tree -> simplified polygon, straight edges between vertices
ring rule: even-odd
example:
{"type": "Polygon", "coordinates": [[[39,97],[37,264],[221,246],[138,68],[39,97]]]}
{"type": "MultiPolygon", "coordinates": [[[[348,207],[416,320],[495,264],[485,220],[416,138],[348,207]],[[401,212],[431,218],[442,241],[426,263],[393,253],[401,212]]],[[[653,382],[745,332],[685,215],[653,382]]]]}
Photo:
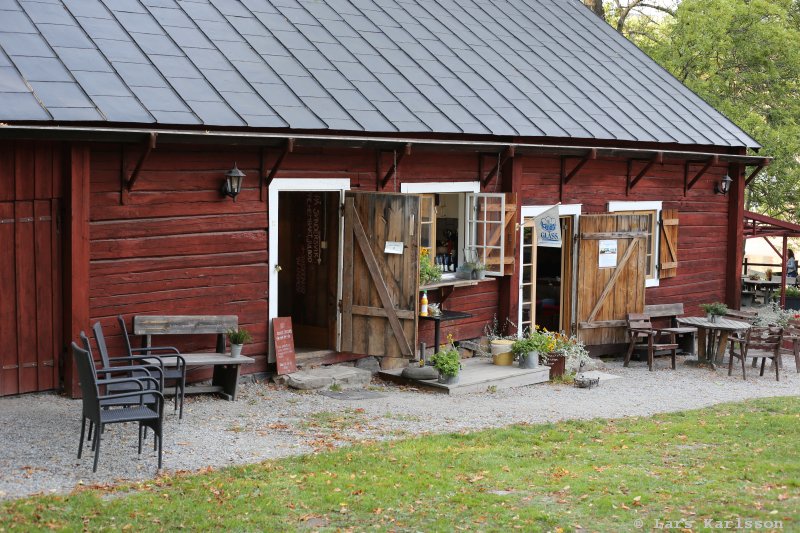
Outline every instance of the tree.
{"type": "Polygon", "coordinates": [[[633,34],[629,37],[681,81],[760,142],[763,148],[759,154],[775,157],[774,163],[761,174],[747,190],[747,208],[772,215],[798,219],[800,200],[800,0],[683,0],[672,17],[663,18],[649,36],[633,34]]]}

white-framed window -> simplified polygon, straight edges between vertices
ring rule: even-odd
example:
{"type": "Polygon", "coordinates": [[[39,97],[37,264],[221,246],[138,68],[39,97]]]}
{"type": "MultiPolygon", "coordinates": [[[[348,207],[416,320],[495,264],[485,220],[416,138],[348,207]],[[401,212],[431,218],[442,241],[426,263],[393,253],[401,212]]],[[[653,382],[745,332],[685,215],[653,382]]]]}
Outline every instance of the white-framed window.
{"type": "Polygon", "coordinates": [[[480,181],[469,182],[409,182],[401,184],[401,193],[416,194],[421,195],[421,246],[428,248],[432,258],[441,255],[441,242],[446,242],[449,232],[457,233],[456,255],[459,266],[465,261],[477,259],[487,266],[486,273],[490,275],[502,275],[504,255],[504,220],[505,194],[480,193],[480,181]]]}
{"type": "Polygon", "coordinates": [[[658,272],[659,252],[660,219],[662,207],[662,201],[610,201],[608,204],[608,212],[623,214],[628,214],[647,215],[649,223],[647,228],[648,234],[646,241],[647,250],[646,253],[646,287],[655,287],[659,286],[659,276],[658,272]]]}

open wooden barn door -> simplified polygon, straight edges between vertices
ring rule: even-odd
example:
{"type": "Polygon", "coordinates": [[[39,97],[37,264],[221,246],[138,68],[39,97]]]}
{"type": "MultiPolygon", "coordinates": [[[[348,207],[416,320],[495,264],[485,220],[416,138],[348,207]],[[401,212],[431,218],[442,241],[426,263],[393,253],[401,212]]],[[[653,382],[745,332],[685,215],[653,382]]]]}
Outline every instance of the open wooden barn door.
{"type": "MultiPolygon", "coordinates": [[[[419,298],[419,197],[414,195],[375,193],[347,193],[345,200],[343,254],[341,350],[352,353],[395,358],[400,362],[413,356],[417,340],[417,309],[419,298]]],[[[384,367],[390,367],[390,361],[384,360],[384,367]]]]}
{"type": "Polygon", "coordinates": [[[580,340],[588,345],[609,345],[627,342],[626,323],[627,313],[643,313],[645,301],[646,256],[647,216],[631,214],[604,214],[600,215],[585,215],[580,217],[577,293],[578,297],[577,314],[578,332],[580,340]]]}

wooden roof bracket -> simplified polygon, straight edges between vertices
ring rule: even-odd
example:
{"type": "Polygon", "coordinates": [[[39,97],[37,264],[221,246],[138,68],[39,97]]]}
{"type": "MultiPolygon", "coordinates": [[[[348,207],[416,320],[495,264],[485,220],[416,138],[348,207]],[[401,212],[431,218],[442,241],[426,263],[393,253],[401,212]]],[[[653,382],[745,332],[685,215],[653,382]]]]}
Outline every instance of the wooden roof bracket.
{"type": "Polygon", "coordinates": [[[127,168],[127,161],[125,145],[122,144],[120,150],[120,205],[124,205],[128,203],[129,197],[134,185],[138,179],[139,175],[147,158],[156,146],[158,133],[151,131],[142,143],[143,147],[143,151],[139,158],[133,171],[129,175],[127,168]]]}
{"type": "Polygon", "coordinates": [[[684,185],[684,189],[685,193],[692,189],[693,187],[699,180],[711,167],[719,162],[719,156],[715,155],[707,160],[704,165],[702,169],[690,180],[688,180],[689,170],[689,163],[687,160],[685,168],[684,185]]]}
{"type": "MultiPolygon", "coordinates": [[[[382,190],[395,175],[399,164],[406,155],[411,155],[411,150],[412,144],[407,142],[404,149],[396,158],[392,165],[383,178],[379,186],[378,190],[382,190]]],[[[378,153],[378,172],[376,173],[376,177],[380,175],[380,155],[383,151],[378,153]]]]}
{"type": "MultiPolygon", "coordinates": [[[[515,156],[515,145],[509,145],[500,157],[498,162],[488,173],[485,178],[480,178],[482,187],[487,187],[489,183],[500,171],[507,161],[515,156]]],[[[482,169],[479,168],[479,178],[482,173],[482,169]]]]}
{"type": "Polygon", "coordinates": [[[566,171],[566,161],[569,156],[560,156],[560,172],[559,193],[559,200],[563,202],[563,193],[565,185],[582,169],[589,160],[597,159],[597,148],[591,148],[578,162],[568,174],[566,171]]]}
{"type": "Polygon", "coordinates": [[[290,137],[286,141],[283,152],[280,155],[272,167],[266,179],[265,185],[268,189],[273,180],[280,169],[283,163],[286,156],[294,151],[295,139],[290,137]]]}
{"type": "Polygon", "coordinates": [[[641,179],[647,174],[654,164],[658,163],[663,165],[663,152],[659,151],[650,160],[646,160],[645,166],[641,170],[635,177],[631,177],[634,159],[628,159],[626,195],[630,192],[641,179]]]}
{"type": "Polygon", "coordinates": [[[761,164],[756,167],[745,180],[745,187],[749,186],[750,184],[765,167],[769,166],[771,160],[764,160],[761,164]]]}

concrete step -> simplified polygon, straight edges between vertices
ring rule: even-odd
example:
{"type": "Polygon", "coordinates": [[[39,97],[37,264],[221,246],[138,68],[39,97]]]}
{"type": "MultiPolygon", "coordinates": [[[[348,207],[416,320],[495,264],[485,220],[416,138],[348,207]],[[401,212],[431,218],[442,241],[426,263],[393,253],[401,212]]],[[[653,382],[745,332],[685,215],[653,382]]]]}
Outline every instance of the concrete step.
{"type": "Polygon", "coordinates": [[[441,384],[434,380],[414,380],[401,377],[402,369],[395,369],[382,371],[377,375],[386,380],[401,384],[410,385],[423,389],[452,395],[479,392],[485,392],[490,389],[497,390],[530,385],[549,381],[549,367],[544,366],[534,369],[523,369],[516,366],[498,366],[492,364],[491,359],[485,358],[462,359],[462,369],[459,375],[459,382],[452,385],[441,384]]]}
{"type": "Polygon", "coordinates": [[[323,389],[328,388],[333,385],[337,385],[343,389],[363,387],[370,383],[372,375],[370,371],[350,366],[340,366],[334,365],[323,367],[301,370],[286,376],[286,384],[290,387],[303,390],[323,389]]]}

